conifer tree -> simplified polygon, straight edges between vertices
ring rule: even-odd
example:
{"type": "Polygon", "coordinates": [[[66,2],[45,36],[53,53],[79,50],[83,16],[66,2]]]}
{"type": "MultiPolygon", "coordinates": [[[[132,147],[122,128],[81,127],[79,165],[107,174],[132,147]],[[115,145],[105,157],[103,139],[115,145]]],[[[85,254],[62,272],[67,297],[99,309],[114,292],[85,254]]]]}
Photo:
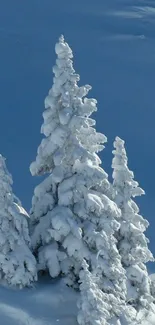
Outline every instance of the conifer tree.
{"type": "MultiPolygon", "coordinates": [[[[108,324],[107,320],[111,318],[112,312],[112,306],[110,302],[110,295],[107,294],[102,292],[99,288],[97,284],[97,280],[94,274],[92,274],[89,270],[88,264],[84,261],[83,261],[79,276],[80,276],[80,297],[78,301],[78,308],[79,310],[77,319],[79,324],[79,325],[83,325],[87,324],[92,325],[98,324],[99,325],[106,325],[108,324]]],[[[114,300],[116,299],[113,294],[111,295],[114,300]]]]}
{"type": "Polygon", "coordinates": [[[114,144],[114,152],[113,150],[114,157],[112,162],[113,172],[113,184],[115,192],[115,201],[121,210],[121,226],[118,232],[117,232],[118,248],[122,260],[122,264],[126,271],[127,281],[127,302],[133,306],[138,310],[143,307],[148,308],[152,300],[152,297],[150,291],[150,279],[147,272],[146,263],[154,260],[152,254],[148,248],[149,241],[146,237],[144,233],[149,224],[139,213],[139,209],[137,205],[133,200],[134,197],[143,195],[144,191],[139,186],[138,182],[135,181],[133,172],[128,169],[128,160],[123,140],[118,137],[116,137],[114,144]]]}
{"type": "Polygon", "coordinates": [[[89,270],[89,268],[87,263],[84,259],[82,263],[82,268],[80,272],[80,296],[78,300],[78,316],[77,318],[79,325],[86,325],[84,324],[93,325],[135,325],[139,324],[136,318],[136,314],[132,308],[128,308],[125,301],[118,301],[117,297],[112,294],[108,294],[101,291],[99,285],[100,281],[96,275],[97,273],[95,269],[92,274],[89,270]]]}
{"type": "Polygon", "coordinates": [[[93,271],[96,264],[96,257],[98,253],[98,269],[100,280],[100,287],[104,292],[113,294],[120,299],[125,299],[125,276],[118,251],[116,247],[116,240],[113,235],[119,228],[120,211],[115,203],[110,200],[106,194],[110,186],[106,173],[100,166],[101,162],[97,153],[103,149],[106,138],[103,134],[97,133],[94,127],[96,122],[89,116],[97,110],[97,100],[85,97],[91,88],[89,85],[78,87],[79,76],[74,71],[72,60],[73,53],[68,45],[61,36],[55,48],[57,56],[56,64],[53,69],[54,74],[53,85],[45,101],[45,110],[43,114],[44,121],[40,131],[45,135],[38,149],[36,160],[31,164],[30,168],[32,175],[46,175],[45,180],[35,188],[34,195],[32,200],[31,219],[32,245],[40,270],[48,270],[51,276],[55,277],[61,274],[65,274],[67,283],[74,286],[78,285],[79,274],[84,257],[93,271]],[[102,187],[102,191],[98,190],[102,187]]]}
{"type": "Polygon", "coordinates": [[[12,178],[6,167],[5,160],[0,154],[0,281],[13,286],[17,286],[21,288],[26,286],[30,286],[37,278],[36,267],[36,263],[35,259],[30,250],[30,240],[28,228],[28,224],[27,220],[28,216],[27,212],[25,211],[17,197],[13,194],[12,189],[12,178]]]}

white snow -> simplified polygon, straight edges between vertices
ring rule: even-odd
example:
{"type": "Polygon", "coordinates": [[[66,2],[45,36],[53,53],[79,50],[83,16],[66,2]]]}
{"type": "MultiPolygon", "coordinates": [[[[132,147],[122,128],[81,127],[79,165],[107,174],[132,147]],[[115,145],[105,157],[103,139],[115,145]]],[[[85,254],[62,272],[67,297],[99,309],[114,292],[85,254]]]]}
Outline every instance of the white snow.
{"type": "Polygon", "coordinates": [[[20,207],[17,203],[13,202],[12,206],[8,209],[10,213],[15,214],[19,213],[21,216],[24,216],[29,218],[30,217],[26,210],[21,206],[20,207]]]}

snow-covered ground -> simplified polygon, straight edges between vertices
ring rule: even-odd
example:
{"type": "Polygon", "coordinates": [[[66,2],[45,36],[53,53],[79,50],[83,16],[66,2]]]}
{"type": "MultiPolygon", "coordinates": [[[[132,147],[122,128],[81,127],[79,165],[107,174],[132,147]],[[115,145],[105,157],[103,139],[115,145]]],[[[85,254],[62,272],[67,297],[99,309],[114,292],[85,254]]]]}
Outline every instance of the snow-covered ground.
{"type": "Polygon", "coordinates": [[[0,324],[5,325],[77,325],[76,319],[77,307],[76,309],[77,294],[72,290],[65,286],[62,281],[54,282],[49,280],[45,281],[45,280],[38,285],[36,285],[33,289],[13,290],[0,286],[0,324]]]}

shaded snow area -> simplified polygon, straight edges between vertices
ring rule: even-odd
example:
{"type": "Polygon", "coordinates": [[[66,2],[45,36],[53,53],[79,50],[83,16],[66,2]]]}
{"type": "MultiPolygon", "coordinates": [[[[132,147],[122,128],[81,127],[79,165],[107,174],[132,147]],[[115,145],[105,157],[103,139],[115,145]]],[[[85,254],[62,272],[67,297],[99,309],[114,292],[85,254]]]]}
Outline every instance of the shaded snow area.
{"type": "Polygon", "coordinates": [[[65,286],[62,281],[57,282],[53,282],[50,280],[37,284],[33,289],[13,290],[0,286],[0,324],[3,325],[57,325],[55,324],[64,325],[77,325],[76,318],[77,310],[76,305],[77,297],[77,293],[65,286]]]}

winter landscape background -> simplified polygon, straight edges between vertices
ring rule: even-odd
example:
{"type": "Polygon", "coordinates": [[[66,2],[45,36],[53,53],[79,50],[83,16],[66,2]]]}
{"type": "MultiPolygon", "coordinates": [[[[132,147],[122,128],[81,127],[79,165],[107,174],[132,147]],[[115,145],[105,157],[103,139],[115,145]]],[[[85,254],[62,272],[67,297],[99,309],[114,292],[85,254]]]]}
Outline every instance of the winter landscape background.
{"type": "MultiPolygon", "coordinates": [[[[154,103],[155,63],[155,6],[154,1],[123,1],[113,0],[91,1],[52,1],[28,0],[23,2],[19,1],[3,0],[0,5],[0,36],[1,40],[0,81],[1,104],[0,117],[1,122],[0,135],[0,151],[7,159],[7,165],[14,178],[14,191],[20,198],[25,208],[30,209],[31,199],[34,187],[39,181],[30,175],[29,166],[35,156],[36,150],[41,138],[39,134],[44,106],[43,102],[52,83],[52,67],[55,61],[54,45],[62,32],[74,51],[74,67],[81,77],[81,84],[88,83],[92,85],[91,96],[98,100],[98,111],[96,115],[97,125],[97,130],[104,133],[108,138],[108,143],[102,154],[103,168],[111,175],[112,143],[116,134],[126,140],[126,146],[129,159],[129,168],[134,171],[135,177],[146,192],[146,196],[141,198],[138,203],[141,208],[141,214],[148,219],[151,224],[147,234],[151,242],[149,246],[155,255],[154,229],[155,225],[154,216],[154,186],[153,167],[155,162],[154,143],[155,130],[153,126],[155,116],[154,103]]],[[[36,311],[44,299],[48,297],[49,291],[44,283],[33,296],[36,305],[33,311],[28,303],[29,297],[29,292],[23,295],[23,307],[20,303],[21,297],[18,292],[8,294],[8,289],[2,288],[0,293],[4,300],[0,306],[0,314],[4,317],[3,321],[6,325],[13,324],[35,325],[50,324],[51,314],[51,307],[46,304],[45,315],[40,311],[42,319],[36,319],[36,311]],[[16,297],[13,305],[11,296],[16,297]]],[[[59,301],[64,299],[64,290],[60,293],[54,289],[54,299],[50,297],[53,307],[57,305],[59,311],[59,301]]],[[[52,324],[64,324],[64,314],[61,322],[56,313],[52,324]]],[[[150,272],[155,272],[155,267],[149,264],[150,272]]],[[[67,325],[71,316],[66,316],[67,325]]],[[[73,325],[74,314],[70,321],[73,325]]]]}
{"type": "Polygon", "coordinates": [[[155,254],[154,229],[155,225],[154,210],[154,186],[153,167],[155,163],[154,142],[155,135],[154,122],[155,113],[154,104],[155,62],[155,6],[154,1],[102,0],[66,1],[34,0],[20,1],[2,0],[0,6],[0,32],[1,46],[0,75],[1,103],[0,118],[1,122],[0,135],[0,152],[7,157],[7,164],[14,178],[14,190],[21,199],[25,207],[29,209],[34,186],[39,180],[31,177],[29,170],[29,165],[34,158],[36,148],[40,140],[39,133],[42,120],[43,102],[48,90],[52,83],[52,66],[55,61],[54,45],[60,34],[64,34],[74,52],[74,63],[76,70],[81,75],[81,84],[88,83],[92,85],[91,96],[98,99],[98,111],[96,117],[98,131],[102,131],[108,138],[108,143],[102,157],[105,170],[110,174],[111,155],[112,143],[116,134],[125,140],[129,159],[129,166],[135,173],[135,177],[146,192],[146,196],[140,199],[141,212],[151,223],[148,233],[151,242],[150,247],[155,254]]]}

